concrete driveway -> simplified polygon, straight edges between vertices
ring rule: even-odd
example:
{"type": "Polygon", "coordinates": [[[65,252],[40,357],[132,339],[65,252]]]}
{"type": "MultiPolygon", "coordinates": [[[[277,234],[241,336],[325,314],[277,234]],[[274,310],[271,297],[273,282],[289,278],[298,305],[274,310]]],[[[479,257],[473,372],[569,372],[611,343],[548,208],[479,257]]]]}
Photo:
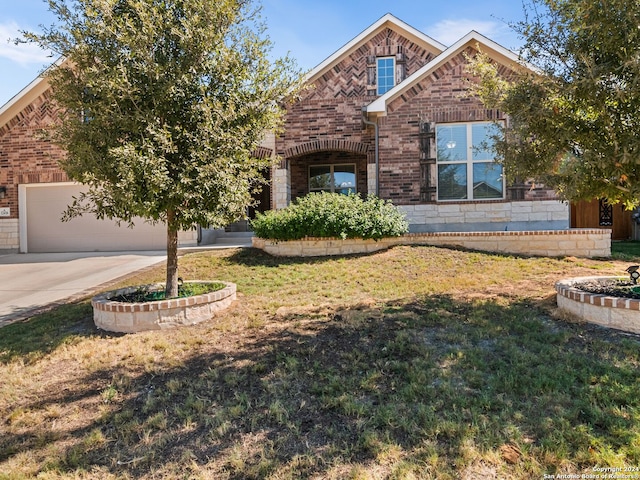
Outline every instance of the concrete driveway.
{"type": "Polygon", "coordinates": [[[165,252],[155,251],[153,252],[109,252],[16,254],[0,255],[0,327],[19,319],[27,317],[37,311],[51,305],[75,298],[91,295],[99,286],[144,268],[166,260],[165,252]]]}

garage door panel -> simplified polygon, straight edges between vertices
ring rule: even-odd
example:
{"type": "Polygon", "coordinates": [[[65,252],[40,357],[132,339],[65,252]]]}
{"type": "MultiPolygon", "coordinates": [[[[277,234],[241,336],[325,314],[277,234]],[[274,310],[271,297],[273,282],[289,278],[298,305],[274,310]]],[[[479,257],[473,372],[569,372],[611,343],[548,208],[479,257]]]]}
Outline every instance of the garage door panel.
{"type": "Polygon", "coordinates": [[[62,185],[51,184],[46,186],[34,186],[26,189],[27,237],[27,251],[32,252],[110,251],[143,250],[162,250],[166,248],[166,232],[163,224],[152,225],[141,219],[135,219],[133,229],[123,222],[119,227],[116,222],[109,220],[99,220],[90,214],[74,218],[67,222],[62,222],[61,218],[68,205],[72,203],[74,197],[81,193],[81,186],[68,184],[62,185]]]}

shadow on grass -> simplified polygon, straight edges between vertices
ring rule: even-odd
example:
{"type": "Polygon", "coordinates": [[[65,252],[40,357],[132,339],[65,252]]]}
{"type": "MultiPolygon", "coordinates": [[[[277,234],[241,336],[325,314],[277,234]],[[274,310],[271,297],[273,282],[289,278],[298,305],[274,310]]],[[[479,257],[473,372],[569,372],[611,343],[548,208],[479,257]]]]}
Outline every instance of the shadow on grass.
{"type": "MultiPolygon", "coordinates": [[[[243,248],[236,251],[231,255],[226,258],[226,262],[249,267],[278,267],[288,265],[297,265],[301,264],[310,265],[320,265],[329,262],[334,262],[345,259],[367,257],[372,257],[384,253],[384,250],[366,253],[357,253],[345,255],[306,257],[282,257],[274,256],[258,248],[243,248]]],[[[549,258],[538,255],[530,255],[502,252],[488,252],[484,250],[465,248],[458,245],[403,245],[393,246],[386,250],[403,247],[416,248],[426,248],[451,251],[463,253],[478,253],[487,256],[498,258],[519,258],[523,259],[536,258],[549,258]]]]}
{"type": "Polygon", "coordinates": [[[93,323],[92,308],[89,302],[82,302],[59,306],[47,311],[33,316],[26,320],[20,320],[0,328],[0,364],[20,358],[26,363],[33,361],[53,351],[62,345],[70,343],[80,338],[88,336],[99,335],[93,323]]]}
{"type": "Polygon", "coordinates": [[[395,302],[376,308],[364,306],[328,312],[323,318],[289,310],[276,326],[225,337],[233,346],[204,343],[178,366],[132,376],[111,365],[86,377],[51,386],[51,395],[25,406],[27,411],[44,410],[58,403],[70,404],[93,396],[92,420],[77,430],[49,437],[43,424],[0,438],[0,463],[26,450],[45,450],[58,441],[64,453],[41,468],[62,473],[99,472],[136,478],[200,476],[207,478],[302,478],[316,475],[343,478],[370,470],[399,478],[427,473],[435,478],[463,478],[466,469],[486,460],[497,473],[508,471],[518,479],[570,468],[578,470],[599,466],[640,463],[640,383],[637,379],[639,339],[588,326],[554,322],[528,303],[502,305],[492,301],[463,302],[445,294],[395,302]],[[506,444],[517,445],[517,458],[505,463],[497,452],[506,444]]]}
{"type": "Polygon", "coordinates": [[[340,259],[351,258],[369,257],[381,253],[380,251],[365,253],[359,253],[346,255],[307,257],[284,257],[274,256],[258,248],[244,248],[238,250],[226,258],[228,262],[250,267],[258,266],[263,267],[277,267],[285,265],[296,265],[303,264],[307,265],[322,264],[331,261],[339,261],[340,259]]]}

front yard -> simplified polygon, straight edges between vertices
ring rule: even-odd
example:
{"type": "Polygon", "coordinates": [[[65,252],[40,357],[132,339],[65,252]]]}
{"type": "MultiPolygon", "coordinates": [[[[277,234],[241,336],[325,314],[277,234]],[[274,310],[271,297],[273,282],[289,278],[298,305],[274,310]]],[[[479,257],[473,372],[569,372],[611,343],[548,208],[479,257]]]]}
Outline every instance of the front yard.
{"type": "MultiPolygon", "coordinates": [[[[383,253],[343,258],[277,259],[252,249],[201,253],[181,257],[180,275],[186,279],[216,279],[237,283],[240,298],[215,321],[184,329],[128,335],[109,334],[95,330],[88,301],[63,307],[0,330],[0,479],[43,478],[129,479],[187,478],[191,479],[300,478],[540,479],[546,474],[596,474],[599,467],[640,467],[640,337],[573,322],[555,314],[554,281],[575,276],[623,275],[633,255],[617,260],[527,258],[427,247],[397,247],[383,253]]],[[[134,285],[164,279],[161,268],[126,281],[134,285]]]]}

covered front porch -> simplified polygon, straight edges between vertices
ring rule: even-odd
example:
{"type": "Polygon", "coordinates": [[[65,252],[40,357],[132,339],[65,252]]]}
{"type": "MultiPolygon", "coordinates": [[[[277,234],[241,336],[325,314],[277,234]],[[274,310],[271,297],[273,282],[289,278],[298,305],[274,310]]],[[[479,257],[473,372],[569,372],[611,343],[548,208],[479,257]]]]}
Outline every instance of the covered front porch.
{"type": "Polygon", "coordinates": [[[375,192],[376,172],[374,156],[370,149],[368,144],[341,140],[324,140],[305,143],[286,150],[280,163],[274,170],[272,186],[273,190],[273,208],[278,209],[285,208],[293,200],[313,192],[326,191],[340,193],[357,193],[366,194],[375,192]]]}

